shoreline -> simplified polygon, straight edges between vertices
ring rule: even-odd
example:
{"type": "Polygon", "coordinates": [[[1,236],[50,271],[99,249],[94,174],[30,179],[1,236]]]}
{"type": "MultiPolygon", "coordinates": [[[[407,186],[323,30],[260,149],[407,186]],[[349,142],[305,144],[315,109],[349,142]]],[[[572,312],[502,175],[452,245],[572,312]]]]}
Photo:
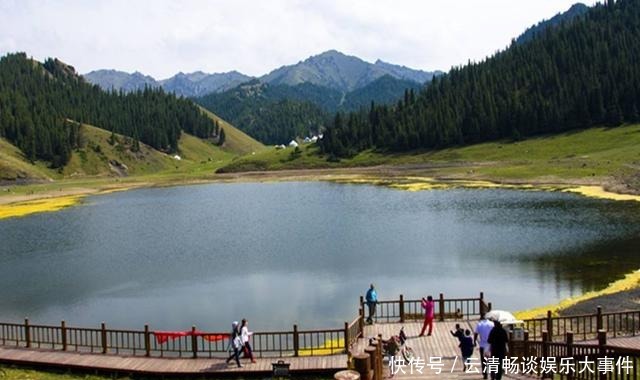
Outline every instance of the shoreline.
{"type": "Polygon", "coordinates": [[[519,311],[513,313],[516,318],[522,320],[546,317],[547,310],[551,310],[553,316],[557,316],[563,312],[583,303],[601,300],[608,296],[625,293],[633,290],[640,289],[640,268],[627,274],[621,279],[609,283],[607,287],[599,290],[586,292],[574,297],[569,297],[561,300],[556,303],[519,311]]]}
{"type": "Polygon", "coordinates": [[[22,190],[21,186],[30,186],[33,190],[28,193],[0,194],[0,220],[13,217],[20,217],[43,212],[51,212],[78,205],[84,197],[143,188],[181,186],[201,184],[257,182],[320,181],[346,184],[370,184],[409,192],[457,188],[476,189],[506,189],[540,191],[556,191],[569,192],[592,198],[620,201],[640,201],[640,195],[623,194],[606,190],[606,183],[580,180],[566,180],[548,181],[532,180],[526,181],[514,180],[510,181],[487,179],[429,176],[422,172],[432,167],[417,167],[378,166],[352,168],[292,170],[219,174],[197,178],[169,177],[161,178],[133,177],[129,179],[113,178],[103,178],[87,179],[88,183],[81,183],[77,186],[63,180],[56,183],[47,185],[57,187],[56,189],[36,189],[40,184],[4,186],[2,192],[9,192],[11,188],[18,188],[22,190]]]}

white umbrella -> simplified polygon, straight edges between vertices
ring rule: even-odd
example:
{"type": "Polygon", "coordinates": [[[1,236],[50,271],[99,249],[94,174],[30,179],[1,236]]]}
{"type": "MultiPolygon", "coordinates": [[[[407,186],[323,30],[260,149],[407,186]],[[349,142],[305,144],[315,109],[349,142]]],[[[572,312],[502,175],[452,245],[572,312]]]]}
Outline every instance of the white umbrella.
{"type": "Polygon", "coordinates": [[[501,310],[493,310],[486,313],[485,316],[486,318],[491,320],[498,321],[502,324],[505,325],[522,324],[524,321],[516,319],[512,313],[507,311],[501,310]]]}

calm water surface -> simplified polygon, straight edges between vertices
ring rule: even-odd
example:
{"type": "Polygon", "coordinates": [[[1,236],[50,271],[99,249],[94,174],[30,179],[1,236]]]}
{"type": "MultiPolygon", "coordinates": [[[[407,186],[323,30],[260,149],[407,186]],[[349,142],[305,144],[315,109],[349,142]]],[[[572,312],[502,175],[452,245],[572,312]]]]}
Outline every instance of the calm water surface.
{"type": "Polygon", "coordinates": [[[374,281],[382,299],[395,298],[402,292],[407,299],[442,292],[447,296],[470,297],[483,290],[496,307],[516,310],[542,304],[599,287],[640,266],[640,208],[636,203],[595,200],[569,194],[502,190],[449,190],[408,193],[381,187],[324,183],[251,184],[221,184],[138,190],[88,198],[83,205],[57,212],[0,221],[0,320],[19,320],[29,315],[33,323],[57,323],[63,319],[72,325],[93,326],[103,321],[113,328],[141,328],[146,322],[156,329],[186,329],[195,323],[200,329],[226,330],[231,320],[247,317],[255,330],[289,328],[294,322],[305,328],[338,326],[355,315],[358,296],[374,281]]]}

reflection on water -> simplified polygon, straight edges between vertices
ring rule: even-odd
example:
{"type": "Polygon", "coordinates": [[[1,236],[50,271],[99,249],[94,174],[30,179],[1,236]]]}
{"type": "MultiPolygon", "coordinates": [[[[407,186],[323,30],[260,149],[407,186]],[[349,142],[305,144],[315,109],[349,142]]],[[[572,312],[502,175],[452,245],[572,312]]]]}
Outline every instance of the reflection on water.
{"type": "Polygon", "coordinates": [[[58,212],[0,221],[0,320],[30,318],[36,323],[55,323],[64,318],[70,324],[89,326],[104,321],[114,327],[141,327],[145,322],[158,329],[182,329],[197,323],[199,328],[225,330],[231,320],[247,317],[255,329],[284,328],[296,323],[305,328],[334,326],[355,316],[357,299],[373,281],[377,285],[381,299],[395,298],[402,292],[407,299],[442,292],[447,296],[472,297],[482,290],[497,307],[516,309],[542,304],[603,285],[640,266],[639,207],[634,203],[593,200],[569,194],[499,190],[449,190],[409,193],[372,186],[339,185],[326,183],[278,183],[274,184],[221,184],[132,191],[89,198],[85,205],[58,212]]]}

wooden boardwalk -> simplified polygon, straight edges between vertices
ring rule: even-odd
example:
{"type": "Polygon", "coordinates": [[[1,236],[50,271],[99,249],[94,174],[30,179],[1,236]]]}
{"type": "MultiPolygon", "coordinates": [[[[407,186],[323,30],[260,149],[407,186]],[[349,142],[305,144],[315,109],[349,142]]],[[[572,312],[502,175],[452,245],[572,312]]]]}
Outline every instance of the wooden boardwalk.
{"type": "MultiPolygon", "coordinates": [[[[227,364],[224,358],[169,358],[120,356],[112,354],[97,354],[21,348],[0,346],[0,362],[38,367],[99,371],[122,374],[135,374],[173,376],[231,375],[270,375],[272,371],[272,364],[279,359],[291,364],[290,369],[293,374],[304,374],[317,373],[332,374],[347,367],[347,354],[305,357],[261,358],[252,364],[246,359],[242,360],[243,368],[237,368],[235,363],[227,364]]],[[[448,321],[435,323],[433,336],[418,337],[422,323],[417,322],[373,324],[365,327],[364,338],[359,339],[352,347],[350,352],[361,353],[368,344],[368,339],[381,334],[385,339],[392,335],[397,335],[403,325],[408,338],[406,345],[412,348],[416,356],[424,360],[425,364],[422,374],[416,371],[412,374],[407,366],[404,373],[397,373],[393,379],[482,379],[481,374],[463,373],[459,356],[458,341],[448,333],[454,328],[455,323],[460,323],[463,328],[473,330],[476,321],[448,321]],[[439,374],[436,367],[432,368],[428,365],[436,357],[441,358],[443,364],[439,374]]],[[[640,347],[640,336],[624,338],[610,338],[608,344],[629,347],[640,347]]],[[[385,367],[385,377],[389,377],[389,368],[385,367]]],[[[474,355],[478,357],[477,348],[474,355]]]]}

